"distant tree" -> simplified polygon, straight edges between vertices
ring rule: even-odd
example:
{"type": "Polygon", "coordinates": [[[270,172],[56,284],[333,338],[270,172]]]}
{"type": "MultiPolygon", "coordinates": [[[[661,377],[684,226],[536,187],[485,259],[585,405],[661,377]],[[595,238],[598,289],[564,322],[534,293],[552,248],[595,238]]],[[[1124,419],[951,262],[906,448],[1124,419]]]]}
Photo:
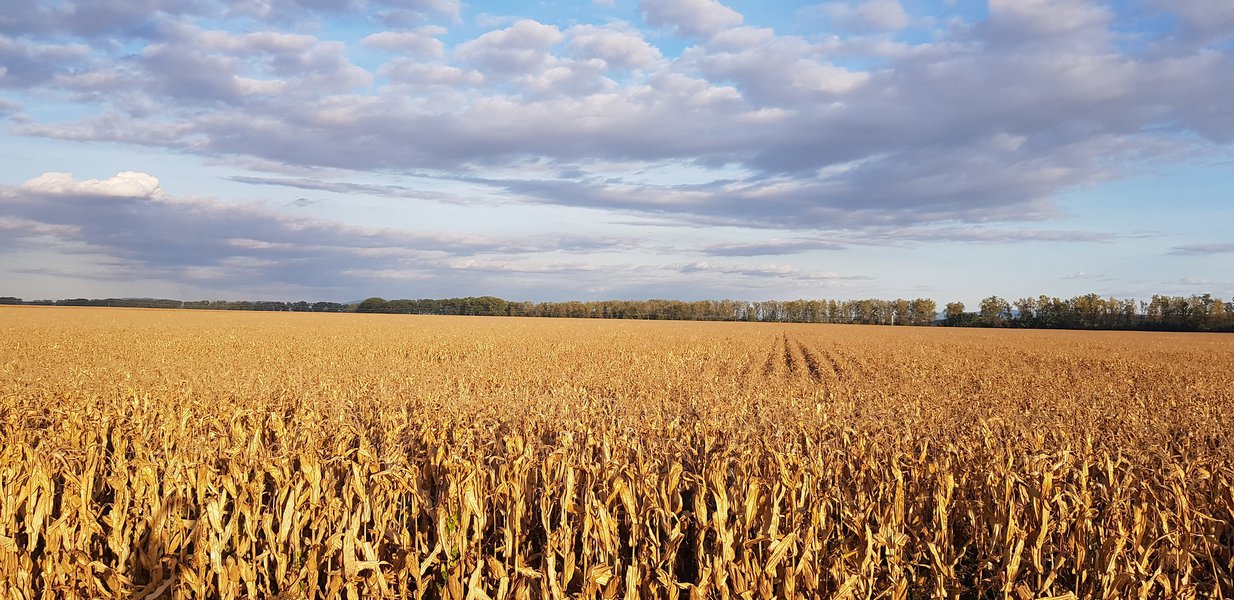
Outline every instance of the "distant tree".
{"type": "Polygon", "coordinates": [[[1114,317],[1111,325],[1123,328],[1132,328],[1136,323],[1136,308],[1137,302],[1133,299],[1127,299],[1117,300],[1111,297],[1107,302],[1114,311],[1114,317]]]}
{"type": "Polygon", "coordinates": [[[898,298],[890,303],[892,325],[909,325],[909,304],[908,300],[898,298]]]}
{"type": "Polygon", "coordinates": [[[1015,309],[1014,322],[1018,325],[1025,327],[1033,327],[1036,321],[1037,305],[1037,300],[1030,297],[1017,299],[1013,304],[1015,309]]]}
{"type": "Polygon", "coordinates": [[[965,305],[961,302],[948,302],[945,307],[945,324],[949,326],[960,326],[964,324],[966,320],[965,305]]]}
{"type": "Polygon", "coordinates": [[[863,299],[850,303],[854,311],[854,322],[865,324],[875,324],[879,322],[879,307],[877,301],[873,299],[863,299]]]}
{"type": "Polygon", "coordinates": [[[1187,320],[1189,328],[1201,328],[1209,321],[1213,311],[1214,303],[1218,301],[1213,298],[1210,294],[1206,293],[1201,296],[1191,296],[1188,300],[1187,320]]]}
{"type": "Polygon", "coordinates": [[[979,321],[982,325],[994,327],[999,327],[1004,326],[1011,320],[1011,307],[1009,303],[1001,297],[995,296],[990,296],[981,301],[979,309],[979,321]]]}
{"type": "Polygon", "coordinates": [[[1073,309],[1074,317],[1080,327],[1087,328],[1094,328],[1102,326],[1106,312],[1106,302],[1099,294],[1091,293],[1073,298],[1070,303],[1073,309]]]}
{"type": "Polygon", "coordinates": [[[484,297],[473,298],[472,303],[474,314],[491,315],[503,315],[508,314],[508,302],[500,298],[489,296],[482,296],[484,297]]]}
{"type": "Polygon", "coordinates": [[[1220,299],[1213,299],[1211,303],[1210,310],[1207,320],[1207,324],[1210,329],[1219,330],[1227,328],[1230,324],[1231,313],[1227,311],[1226,303],[1220,299]]]}
{"type": "Polygon", "coordinates": [[[22,304],[22,298],[3,296],[5,297],[0,297],[0,305],[18,305],[22,304]]]}
{"type": "Polygon", "coordinates": [[[894,302],[878,299],[870,300],[873,311],[873,323],[884,325],[892,325],[894,318],[894,302]]]}
{"type": "Polygon", "coordinates": [[[1036,310],[1034,327],[1052,328],[1064,327],[1070,311],[1066,303],[1056,297],[1052,297],[1045,295],[1040,295],[1037,300],[1035,308],[1036,310]]]}
{"type": "Polygon", "coordinates": [[[366,313],[379,312],[383,312],[387,307],[387,302],[385,299],[378,297],[371,297],[361,302],[357,307],[356,312],[366,313]]]}
{"type": "MultiPolygon", "coordinates": [[[[1225,331],[1234,331],[1234,297],[1227,301],[1220,301],[1222,313],[1215,316],[1218,322],[1215,326],[1218,330],[1225,331]]],[[[1218,308],[1215,305],[1214,309],[1218,308]]]]}
{"type": "MultiPolygon", "coordinates": [[[[370,305],[371,309],[363,309],[364,303],[357,308],[357,312],[377,312],[407,314],[411,314],[423,311],[419,301],[403,299],[392,300],[379,302],[374,302],[370,305]]],[[[365,302],[372,300],[383,300],[379,298],[366,300],[365,302]]]]}
{"type": "Polygon", "coordinates": [[[919,298],[910,302],[909,309],[910,324],[917,326],[928,326],[933,324],[936,317],[936,304],[933,299],[919,298]]]}

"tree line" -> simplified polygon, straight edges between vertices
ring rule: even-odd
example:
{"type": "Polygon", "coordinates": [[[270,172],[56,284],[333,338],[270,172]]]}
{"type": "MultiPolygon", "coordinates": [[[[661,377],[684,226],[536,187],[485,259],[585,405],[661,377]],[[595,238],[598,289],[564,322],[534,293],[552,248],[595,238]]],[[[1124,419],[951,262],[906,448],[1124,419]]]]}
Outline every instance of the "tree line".
{"type": "Polygon", "coordinates": [[[330,312],[628,319],[864,324],[926,326],[1047,328],[1052,329],[1105,329],[1195,331],[1234,331],[1234,299],[1226,301],[1208,294],[1187,296],[1155,295],[1148,301],[1102,297],[1096,293],[1065,299],[1043,295],[1009,301],[994,295],[981,300],[976,311],[970,311],[962,302],[949,302],[940,313],[934,299],[894,299],[761,301],[715,300],[686,301],[662,299],[548,302],[509,301],[491,296],[436,299],[384,299],[376,296],[357,303],[257,301],[189,301],[147,298],[70,299],[25,301],[14,296],[0,297],[0,304],[10,304],[310,312],[330,312]]]}
{"type": "Polygon", "coordinates": [[[982,299],[976,312],[967,312],[963,303],[955,302],[946,304],[942,324],[948,326],[1008,327],[1059,329],[1106,329],[1188,331],[1234,331],[1234,298],[1227,302],[1210,294],[1183,296],[1153,295],[1150,300],[1137,302],[1133,299],[1104,298],[1097,294],[1089,294],[1066,299],[1042,295],[1035,298],[1027,297],[1010,302],[996,295],[982,299]]]}
{"type": "Polygon", "coordinates": [[[490,296],[465,298],[406,300],[387,300],[376,297],[365,300],[356,306],[356,312],[455,315],[490,315],[540,317],[675,320],[751,321],[764,322],[845,323],[900,325],[933,325],[936,318],[936,303],[931,299],[863,300],[807,300],[751,302],[731,300],[680,301],[663,299],[549,302],[513,302],[490,296]]]}

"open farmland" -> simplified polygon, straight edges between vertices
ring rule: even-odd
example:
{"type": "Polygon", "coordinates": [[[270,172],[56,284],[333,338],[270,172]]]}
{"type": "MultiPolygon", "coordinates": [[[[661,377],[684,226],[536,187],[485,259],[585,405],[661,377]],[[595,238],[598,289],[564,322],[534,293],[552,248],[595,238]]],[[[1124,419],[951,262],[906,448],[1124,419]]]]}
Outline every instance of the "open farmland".
{"type": "Polygon", "coordinates": [[[1234,595],[1234,336],[810,325],[151,311],[116,309],[0,308],[0,586],[11,598],[180,597],[673,598],[896,597],[1213,597],[1234,595]]]}

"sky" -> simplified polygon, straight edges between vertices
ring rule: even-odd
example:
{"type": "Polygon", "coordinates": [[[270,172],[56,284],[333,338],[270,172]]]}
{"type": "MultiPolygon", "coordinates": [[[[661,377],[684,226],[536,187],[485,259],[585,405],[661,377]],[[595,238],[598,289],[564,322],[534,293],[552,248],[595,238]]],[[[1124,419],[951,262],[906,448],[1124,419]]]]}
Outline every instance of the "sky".
{"type": "Polygon", "coordinates": [[[391,0],[6,0],[0,15],[0,294],[29,298],[146,297],[335,301],[492,295],[514,300],[916,298],[976,303],[983,297],[1104,295],[1145,300],[1154,294],[1234,296],[1234,6],[1229,0],[921,0],[764,1],[670,0],[517,1],[391,0]]]}

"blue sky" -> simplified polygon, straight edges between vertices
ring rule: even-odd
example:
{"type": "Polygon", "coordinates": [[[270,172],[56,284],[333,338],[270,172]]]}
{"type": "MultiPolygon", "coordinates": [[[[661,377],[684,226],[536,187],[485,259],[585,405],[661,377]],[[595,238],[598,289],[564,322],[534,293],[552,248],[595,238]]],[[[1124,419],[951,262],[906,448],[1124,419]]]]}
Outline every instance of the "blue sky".
{"type": "Polygon", "coordinates": [[[1203,294],[1234,297],[1234,109],[1234,4],[1224,0],[1070,0],[761,2],[701,0],[554,2],[459,2],[455,0],[18,0],[0,18],[0,294],[34,298],[125,296],[337,300],[489,294],[531,300],[671,297],[751,299],[917,297],[974,304],[983,296],[1203,294]]]}

